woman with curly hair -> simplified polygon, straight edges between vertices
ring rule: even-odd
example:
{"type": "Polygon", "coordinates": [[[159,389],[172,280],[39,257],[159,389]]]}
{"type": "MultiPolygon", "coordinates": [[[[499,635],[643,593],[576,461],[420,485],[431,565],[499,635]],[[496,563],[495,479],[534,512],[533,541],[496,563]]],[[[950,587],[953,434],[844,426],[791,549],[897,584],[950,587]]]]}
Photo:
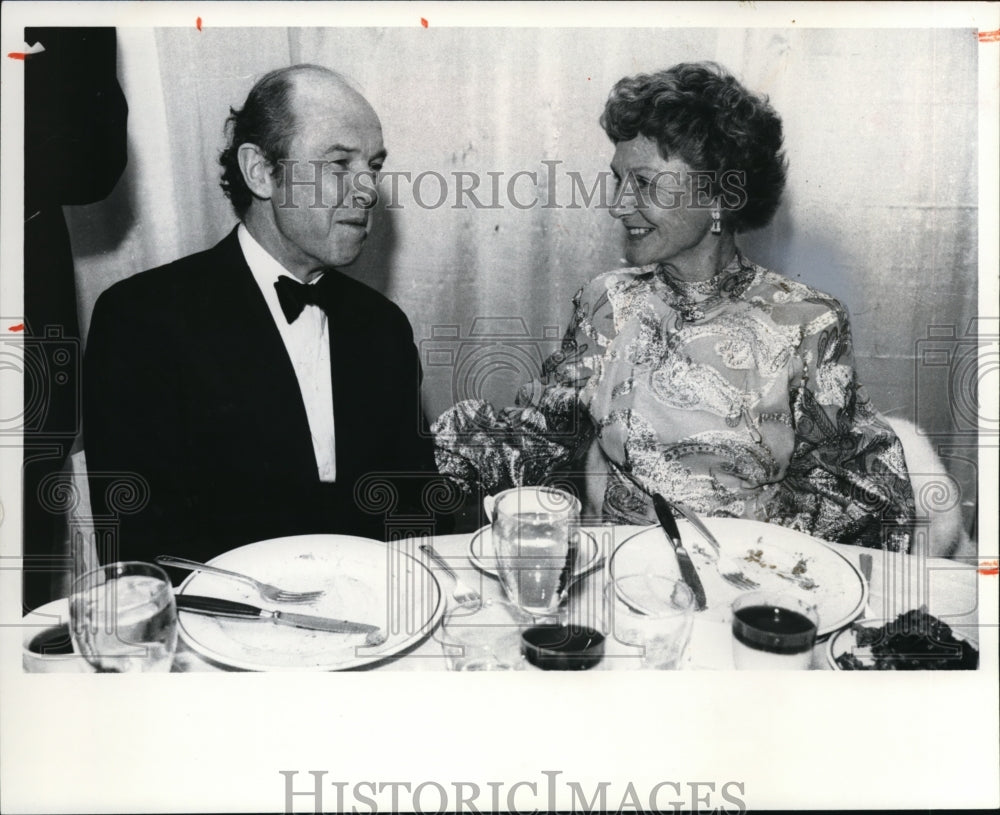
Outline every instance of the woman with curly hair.
{"type": "Polygon", "coordinates": [[[767,225],[778,207],[785,180],[781,120],[765,98],[748,91],[724,69],[712,63],[685,63],[657,73],[624,78],[613,87],[600,122],[616,148],[611,165],[618,184],[611,213],[625,228],[628,267],[601,274],[576,293],[572,321],[561,349],[545,364],[542,379],[522,387],[516,407],[497,412],[483,402],[465,401],[448,410],[435,424],[438,467],[464,485],[491,491],[545,480],[555,469],[586,465],[588,494],[606,521],[635,524],[654,521],[651,498],[657,492],[700,513],[778,523],[832,541],[908,551],[912,532],[913,498],[901,446],[857,382],[848,314],[835,298],[756,265],[738,250],[737,235],[767,225]]]}

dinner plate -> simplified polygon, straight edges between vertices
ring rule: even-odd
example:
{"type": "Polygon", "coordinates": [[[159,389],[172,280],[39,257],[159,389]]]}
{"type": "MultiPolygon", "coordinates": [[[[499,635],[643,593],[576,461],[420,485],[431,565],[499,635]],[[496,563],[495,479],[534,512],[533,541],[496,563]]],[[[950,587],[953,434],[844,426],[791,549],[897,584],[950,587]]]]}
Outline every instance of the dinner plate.
{"type": "MultiPolygon", "coordinates": [[[[704,517],[703,521],[718,541],[724,555],[734,562],[745,577],[756,582],[761,590],[781,590],[797,595],[816,607],[819,618],[818,636],[825,636],[847,625],[861,614],[866,604],[868,585],[853,563],[819,539],[781,526],[740,519],[704,517]]],[[[609,563],[610,575],[653,572],[681,578],[675,553],[661,528],[657,525],[635,534],[616,547],[609,563]]],[[[731,621],[731,603],[742,591],[721,578],[714,564],[714,552],[698,531],[685,520],[677,519],[681,538],[690,555],[705,589],[708,608],[700,615],[725,622],[731,621]]]]}
{"type": "MultiPolygon", "coordinates": [[[[856,623],[838,632],[827,641],[826,648],[826,656],[829,667],[835,670],[848,670],[840,666],[837,661],[843,655],[851,653],[867,668],[873,667],[875,661],[870,652],[870,648],[859,648],[857,644],[857,627],[872,628],[880,628],[886,625],[886,620],[865,620],[856,623]]],[[[978,642],[974,637],[969,636],[958,630],[953,626],[949,626],[955,639],[959,641],[963,641],[979,650],[978,642]]]]}
{"type": "MultiPolygon", "coordinates": [[[[480,529],[474,534],[469,543],[469,559],[480,570],[494,577],[499,577],[496,557],[494,551],[491,526],[487,525],[480,529]]],[[[588,532],[580,530],[580,547],[572,579],[574,581],[593,568],[598,564],[600,552],[596,539],[588,532]]]]}
{"type": "Polygon", "coordinates": [[[261,541],[237,548],[211,559],[210,564],[245,574],[288,590],[324,590],[322,597],[308,603],[276,604],[264,600],[254,589],[236,580],[196,571],[183,582],[177,593],[219,597],[268,608],[378,625],[387,639],[378,646],[366,646],[365,635],[310,630],[264,621],[216,617],[180,610],[178,630],[186,645],[211,661],[234,668],[259,671],[329,671],[365,667],[406,651],[429,635],[445,610],[440,586],[431,571],[415,556],[416,541],[404,540],[387,543],[358,537],[337,535],[306,535],[261,541]]]}

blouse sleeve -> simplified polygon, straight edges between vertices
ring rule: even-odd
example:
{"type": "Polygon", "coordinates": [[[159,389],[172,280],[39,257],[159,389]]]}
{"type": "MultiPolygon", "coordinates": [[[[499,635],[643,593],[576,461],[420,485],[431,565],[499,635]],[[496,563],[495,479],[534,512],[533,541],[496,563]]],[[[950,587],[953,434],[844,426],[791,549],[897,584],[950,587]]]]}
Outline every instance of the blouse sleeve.
{"type": "Polygon", "coordinates": [[[593,373],[587,354],[589,346],[586,309],[581,303],[583,289],[574,298],[574,314],[559,350],[544,361],[539,377],[520,387],[514,406],[497,409],[483,400],[463,400],[443,413],[432,426],[436,444],[435,456],[439,472],[453,479],[467,493],[477,488],[491,494],[514,486],[538,484],[553,472],[571,465],[585,454],[593,433],[589,417],[580,400],[580,393],[593,373]]]}
{"type": "Polygon", "coordinates": [[[791,400],[795,439],[794,451],[779,497],[781,507],[779,522],[801,527],[828,540],[900,551],[908,551],[914,514],[913,495],[900,442],[886,422],[875,412],[863,387],[857,381],[851,332],[847,312],[839,302],[829,297],[827,309],[804,326],[801,359],[803,367],[798,384],[793,385],[791,400]]]}

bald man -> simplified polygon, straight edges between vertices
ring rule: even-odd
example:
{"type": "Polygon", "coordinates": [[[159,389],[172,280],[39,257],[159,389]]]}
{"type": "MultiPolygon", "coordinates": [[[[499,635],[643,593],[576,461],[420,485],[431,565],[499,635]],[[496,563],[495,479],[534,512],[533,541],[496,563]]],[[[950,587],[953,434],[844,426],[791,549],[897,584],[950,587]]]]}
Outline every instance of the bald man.
{"type": "Polygon", "coordinates": [[[211,249],[118,282],[102,294],[94,309],[84,364],[84,434],[94,510],[120,516],[117,551],[102,553],[102,559],[151,559],[161,552],[203,560],[250,541],[306,533],[345,533],[385,538],[386,510],[427,516],[419,501],[421,477],[434,473],[433,454],[420,408],[421,373],[410,324],[401,310],[381,295],[336,270],[357,258],[369,233],[378,172],[386,155],[379,118],[365,99],[336,74],[318,66],[300,65],[271,72],[253,87],[242,109],[229,116],[229,144],[221,156],[222,186],[241,222],[223,241],[211,249]],[[115,499],[107,487],[115,472],[138,473],[149,490],[141,510],[115,499]],[[371,478],[392,481],[396,507],[372,507],[364,498],[371,478]]]}

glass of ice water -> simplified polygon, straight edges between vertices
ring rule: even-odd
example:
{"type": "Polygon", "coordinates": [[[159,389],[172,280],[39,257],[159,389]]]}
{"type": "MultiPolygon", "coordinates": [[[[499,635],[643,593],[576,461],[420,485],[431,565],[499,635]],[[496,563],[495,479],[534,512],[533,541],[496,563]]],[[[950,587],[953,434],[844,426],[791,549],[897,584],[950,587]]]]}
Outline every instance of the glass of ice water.
{"type": "Polygon", "coordinates": [[[576,562],[578,548],[580,501],[562,490],[543,487],[520,487],[503,492],[486,502],[487,512],[492,516],[492,535],[499,575],[507,595],[512,602],[536,617],[556,618],[568,592],[576,562]]]}
{"type": "Polygon", "coordinates": [[[71,635],[75,650],[85,658],[97,672],[166,672],[170,669],[177,642],[177,614],[171,582],[164,571],[156,565],[139,562],[116,562],[87,572],[74,581],[70,602],[71,635]]]}

